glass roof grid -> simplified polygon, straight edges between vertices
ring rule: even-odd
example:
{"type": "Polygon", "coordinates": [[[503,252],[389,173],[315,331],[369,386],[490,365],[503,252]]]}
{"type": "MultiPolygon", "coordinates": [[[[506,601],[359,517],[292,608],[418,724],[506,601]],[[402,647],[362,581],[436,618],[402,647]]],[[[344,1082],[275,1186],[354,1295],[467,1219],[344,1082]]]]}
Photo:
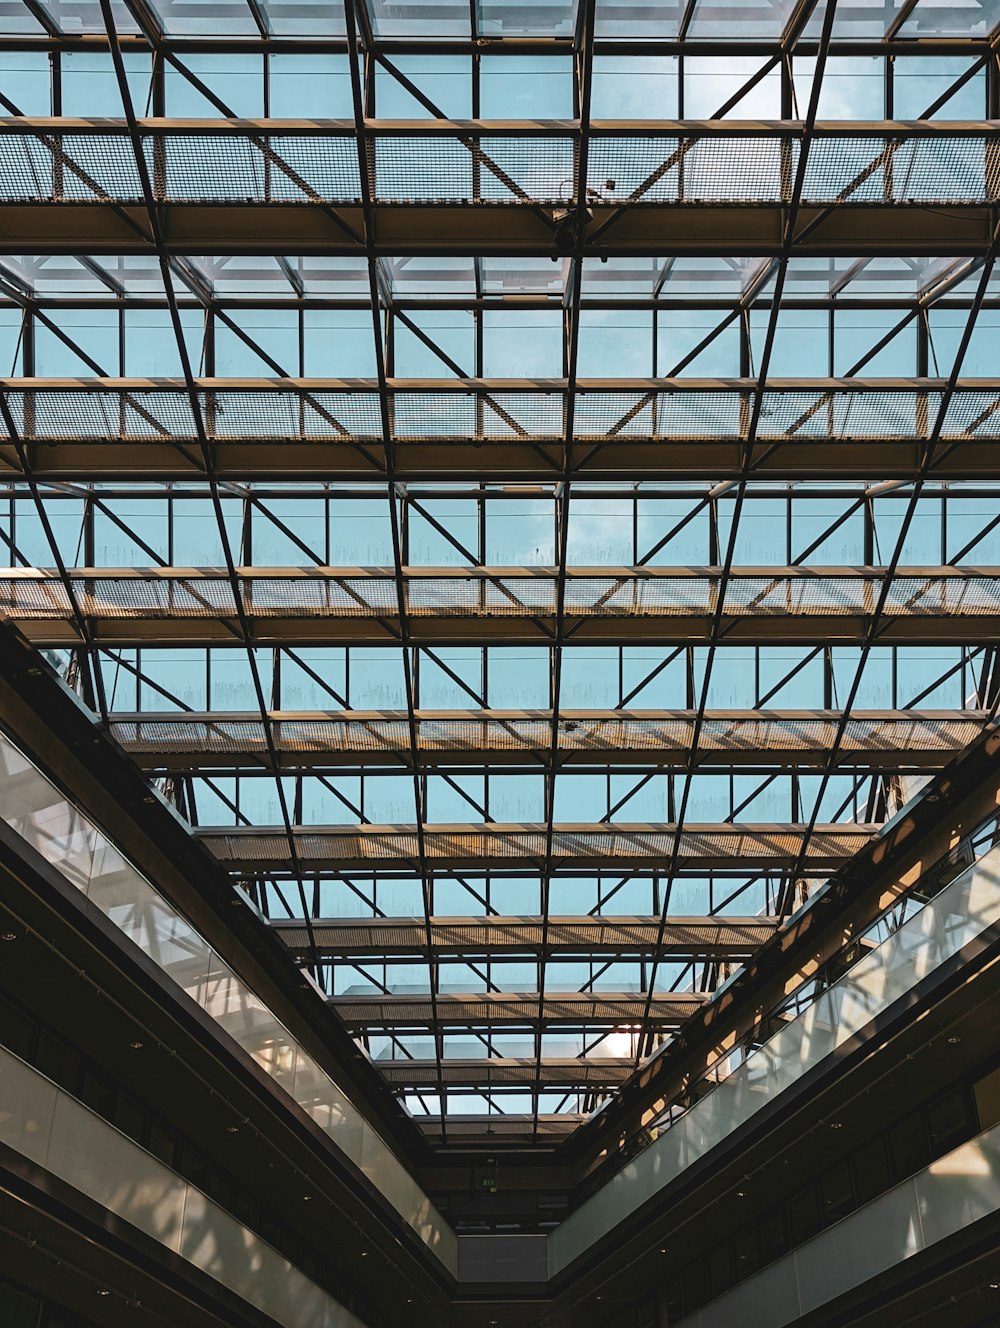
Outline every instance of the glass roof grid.
{"type": "Polygon", "coordinates": [[[214,294],[220,297],[286,298],[295,294],[295,287],[283,263],[275,256],[244,257],[238,256],[195,257],[188,260],[214,294]]]}
{"type": "Polygon", "coordinates": [[[37,35],[45,32],[45,27],[22,0],[5,0],[0,6],[0,33],[14,35],[37,35]]]}
{"type": "Polygon", "coordinates": [[[367,0],[367,12],[372,32],[376,37],[427,40],[445,39],[468,40],[473,36],[470,15],[470,5],[452,0],[443,0],[437,4],[430,4],[423,0],[403,0],[394,4],[386,0],[367,0]]]}
{"type": "MultiPolygon", "coordinates": [[[[99,0],[36,0],[39,9],[45,12],[57,30],[66,36],[99,35],[106,31],[99,0]]],[[[117,30],[122,34],[137,34],[140,30],[137,22],[124,0],[112,0],[112,11],[117,30]]]]}
{"type": "Polygon", "coordinates": [[[575,32],[577,20],[577,0],[548,0],[548,4],[538,0],[478,0],[475,6],[475,37],[493,38],[537,36],[571,38],[575,32]]]}
{"type": "Polygon", "coordinates": [[[687,3],[644,4],[637,0],[597,0],[595,19],[596,36],[600,40],[677,39],[681,24],[687,3]]]}
{"type": "Polygon", "coordinates": [[[346,33],[343,4],[332,0],[256,0],[270,33],[278,38],[343,37],[346,33]]]}
{"type": "Polygon", "coordinates": [[[247,0],[153,0],[152,7],[158,21],[160,30],[166,37],[201,37],[224,36],[236,38],[258,38],[262,35],[247,0]]]}
{"type": "MultiPolygon", "coordinates": [[[[676,131],[668,144],[638,128],[634,152],[642,178],[607,187],[605,157],[593,156],[595,230],[607,237],[609,254],[596,249],[580,259],[552,244],[555,211],[566,207],[575,129],[564,129],[559,159],[544,169],[561,187],[550,199],[522,198],[506,185],[485,194],[495,202],[460,202],[467,181],[482,163],[454,133],[457,163],[447,202],[429,194],[430,147],[417,150],[403,129],[392,144],[393,169],[403,172],[408,158],[423,156],[417,204],[405,193],[405,176],[376,207],[386,334],[394,335],[397,374],[404,355],[403,315],[453,361],[421,395],[404,385],[381,383],[368,310],[266,308],[267,301],[366,301],[369,293],[368,249],[349,253],[346,232],[337,232],[343,256],[326,252],[296,219],[320,215],[314,201],[282,196],[288,210],[248,239],[234,226],[230,250],[209,243],[177,255],[214,298],[255,308],[223,311],[260,347],[240,349],[219,312],[186,309],[196,361],[210,343],[216,373],[235,378],[243,371],[262,380],[241,394],[198,387],[214,447],[234,448],[241,460],[227,472],[226,521],[243,503],[246,546],[240,554],[258,575],[243,574],[260,623],[281,624],[284,680],[300,669],[298,700],[310,691],[310,705],[294,720],[280,713],[254,716],[244,659],[241,682],[231,661],[213,663],[203,695],[194,696],[201,662],[166,656],[119,625],[144,621],[141,613],[129,615],[135,593],[155,598],[158,580],[180,595],[192,593],[179,576],[147,569],[171,549],[215,565],[193,495],[170,500],[189,507],[168,523],[166,498],[125,494],[98,471],[99,506],[84,479],[45,500],[59,517],[59,537],[76,561],[80,529],[86,525],[89,547],[136,576],[103,578],[95,628],[132,656],[136,703],[145,688],[142,711],[184,717],[183,704],[193,705],[185,726],[234,762],[205,773],[196,752],[190,781],[216,825],[276,826],[281,814],[276,764],[265,779],[239,765],[254,742],[258,758],[265,735],[302,768],[282,766],[287,788],[296,788],[303,835],[324,825],[354,833],[372,821],[371,843],[384,827],[430,822],[434,853],[445,841],[437,829],[447,810],[452,845],[486,834],[486,823],[533,827],[534,872],[525,865],[503,888],[479,867],[475,876],[459,862],[437,864],[428,901],[421,896],[419,875],[363,886],[359,894],[341,880],[345,903],[328,910],[377,922],[380,912],[417,919],[419,929],[425,904],[433,917],[483,920],[504,910],[542,926],[538,839],[556,812],[532,811],[544,776],[538,769],[537,749],[548,759],[547,739],[587,760],[561,767],[553,792],[575,816],[616,828],[626,822],[655,826],[677,815],[678,756],[645,765],[650,720],[610,718],[640,704],[660,703],[685,712],[668,721],[689,740],[693,710],[705,764],[695,771],[681,762],[687,825],[715,824],[731,816],[739,827],[755,819],[781,824],[792,817],[792,776],[741,766],[735,725],[755,725],[757,749],[764,749],[759,711],[777,704],[814,710],[826,689],[850,697],[849,713],[809,722],[824,725],[822,752],[845,725],[837,741],[857,743],[864,707],[909,705],[922,691],[945,709],[950,734],[975,721],[955,712],[970,697],[976,702],[978,656],[956,653],[969,646],[962,633],[976,633],[976,613],[957,613],[948,628],[956,642],[935,652],[916,642],[911,655],[890,657],[880,646],[859,673],[861,636],[850,650],[838,648],[831,674],[792,636],[783,646],[721,644],[709,699],[744,713],[727,721],[687,692],[686,666],[705,671],[705,646],[690,647],[680,681],[649,644],[622,645],[632,625],[655,620],[658,642],[673,615],[691,599],[693,578],[685,569],[720,566],[729,543],[738,555],[721,589],[743,624],[757,612],[742,566],[769,568],[761,605],[793,631],[817,597],[833,595],[843,618],[849,617],[857,587],[823,578],[837,566],[890,561],[901,544],[902,567],[943,544],[940,488],[926,485],[907,518],[911,491],[893,473],[886,488],[866,495],[847,463],[840,479],[813,476],[809,493],[837,484],[837,497],[795,501],[796,468],[773,479],[739,474],[741,451],[755,430],[769,452],[787,450],[789,440],[809,460],[814,442],[827,458],[885,433],[926,442],[943,423],[964,446],[996,434],[999,395],[985,356],[995,313],[990,307],[979,317],[962,371],[983,386],[951,395],[940,383],[929,392],[917,381],[929,350],[931,369],[946,376],[955,365],[963,326],[981,279],[980,259],[933,252],[922,258],[857,247],[851,257],[830,257],[822,242],[809,254],[788,258],[781,293],[790,306],[775,309],[769,374],[793,381],[758,393],[753,375],[763,373],[765,337],[778,287],[773,243],[760,209],[775,201],[738,186],[727,196],[718,186],[719,172],[734,171],[742,158],[713,144],[693,152],[676,131]],[[412,624],[436,623],[442,638],[417,642],[419,683],[411,697],[400,681],[401,659],[370,637],[367,647],[332,643],[310,672],[293,660],[297,634],[307,620],[325,627],[347,621],[344,604],[353,605],[347,640],[378,615],[358,612],[359,601],[397,615],[394,577],[412,624]],[[576,615],[604,644],[577,646],[555,629],[565,668],[555,698],[547,690],[546,658],[557,582],[546,569],[558,564],[552,494],[558,489],[571,573],[563,578],[564,610],[576,615]],[[315,484],[336,448],[351,456],[356,470],[336,471],[345,488],[355,487],[354,497],[291,496],[298,459],[310,450],[301,484],[315,484]],[[372,761],[400,728],[408,752],[412,708],[414,759],[423,766],[430,793],[418,803],[408,773],[399,774],[372,761]],[[610,462],[590,487],[560,453],[565,441],[567,388],[562,379],[584,380],[575,401],[574,464],[593,453],[610,462]],[[669,438],[673,456],[692,455],[692,435],[699,439],[694,459],[670,481],[650,480],[645,457],[669,438]],[[319,775],[308,761],[331,756],[331,726],[363,734],[366,746],[319,775]],[[878,346],[919,297],[929,303],[928,344],[918,343],[914,329],[878,346]],[[470,389],[455,381],[454,363],[481,373],[492,362],[523,381],[470,389]],[[646,189],[641,205],[622,210],[633,184],[658,173],[667,153],[681,153],[669,187],[646,189]],[[300,385],[277,386],[273,364],[294,369],[302,363],[315,375],[347,382],[336,389],[300,385]],[[727,250],[709,240],[727,200],[738,203],[743,229],[727,250]],[[675,363],[701,378],[681,395],[673,384],[648,386],[649,375],[675,363]],[[628,569],[641,560],[659,572],[673,570],[679,585],[654,591],[628,569]],[[381,447],[395,444],[412,478],[386,485],[381,447]],[[317,578],[314,568],[344,566],[348,550],[359,564],[379,564],[383,572],[317,578]],[[722,418],[730,441],[726,472],[714,480],[705,457],[720,444],[722,418]],[[502,684],[507,703],[534,707],[529,719],[490,714],[502,684]],[[801,556],[812,578],[806,589],[774,569],[801,556]],[[631,724],[625,761],[612,761],[611,725],[631,724]],[[479,655],[478,631],[492,631],[512,656],[479,655]],[[530,644],[510,645],[532,614],[549,625],[530,644]],[[859,364],[852,392],[827,380],[834,367],[859,364]],[[581,328],[579,354],[560,329],[564,307],[581,328]],[[416,313],[392,308],[394,302],[441,302],[446,309],[416,313]],[[482,574],[478,567],[527,565],[531,575],[482,574]],[[900,658],[907,688],[897,696],[885,690],[900,658]],[[391,510],[402,524],[403,544],[395,549],[387,535],[391,510]],[[380,475],[380,512],[359,487],[380,475]],[[658,483],[669,483],[673,507],[646,493],[658,483]],[[360,694],[375,716],[345,718],[360,694]],[[392,438],[384,437],[378,389],[385,393],[392,438]],[[677,255],[665,258],[661,231],[666,218],[677,255]],[[581,300],[612,307],[576,312],[576,264],[581,300]],[[478,453],[471,477],[453,460],[478,453]],[[188,699],[168,700],[156,687],[173,686],[188,699]],[[509,744],[496,768],[489,742],[509,744]],[[426,574],[428,567],[446,567],[451,580],[426,574]],[[597,563],[601,575],[578,574],[581,565],[597,563]],[[707,351],[691,363],[693,348],[706,339],[707,351]],[[703,220],[706,242],[690,240],[703,220]],[[233,715],[235,696],[251,717],[233,715]],[[529,749],[533,769],[515,763],[529,749]],[[517,500],[498,502],[500,485],[517,500]],[[485,500],[480,483],[490,482],[493,496],[485,500]],[[642,483],[642,510],[631,501],[642,483]],[[609,390],[606,381],[618,379],[622,390],[609,390]],[[868,381],[895,376],[896,385],[868,381]],[[517,451],[508,471],[502,457],[517,451]]],[[[525,1060],[528,1079],[505,1085],[469,1075],[447,1084],[463,1093],[460,1110],[492,1111],[506,1094],[540,1122],[547,1112],[570,1114],[576,1099],[542,1090],[559,1082],[535,1059],[562,1057],[579,1065],[616,1059],[627,1064],[649,1052],[653,1044],[642,1032],[646,996],[699,982],[705,957],[658,956],[654,991],[644,992],[636,955],[643,949],[624,938],[616,949],[558,941],[556,924],[571,910],[609,919],[628,902],[647,928],[660,925],[663,889],[649,878],[626,880],[605,898],[595,880],[548,867],[548,935],[522,952],[489,944],[464,946],[440,965],[442,1009],[419,1025],[450,1029],[441,1039],[369,1014],[367,1047],[399,1064],[403,1046],[412,1046],[436,1077],[426,1081],[435,1091],[411,1098],[438,1111],[436,1061],[472,1061],[481,1056],[525,1060]],[[607,998],[573,1020],[552,1023],[542,996],[567,993],[607,998]],[[525,996],[520,1029],[484,1014],[484,998],[525,996]],[[455,1002],[476,996],[461,1013],[455,1002]]],[[[154,318],[166,311],[156,260],[150,254],[103,256],[96,245],[90,263],[67,253],[2,259],[20,286],[46,301],[58,295],[91,305],[58,322],[62,341],[38,318],[34,365],[40,377],[72,379],[78,371],[66,338],[105,358],[106,312],[98,308],[124,288],[126,361],[130,352],[128,296],[153,305],[154,318]]],[[[61,410],[68,435],[41,462],[66,454],[91,432],[92,439],[179,454],[172,444],[192,432],[187,408],[156,388],[123,387],[106,393],[11,388],[18,420],[48,428],[61,410]]],[[[410,39],[446,35],[559,38],[573,28],[572,6],[481,7],[469,28],[469,11],[382,7],[372,27],[410,39]]],[[[879,821],[891,811],[892,781],[860,768],[823,773],[818,747],[796,779],[797,816],[820,840],[826,820],[848,827],[879,821]]],[[[433,947],[419,935],[411,953],[337,951],[325,964],[339,994],[367,998],[430,995],[433,947]]],[[[675,873],[670,912],[776,908],[783,877],[748,886],[675,873]]],[[[774,41],[788,9],[693,7],[685,38],[774,41]]],[[[163,6],[169,35],[209,34],[224,25],[225,36],[244,41],[255,26],[224,6],[163,6]]],[[[598,5],[598,28],[628,37],[628,24],[659,36],[680,31],[680,11],[598,5]]],[[[336,37],[325,7],[272,1],[261,8],[275,35],[309,34],[311,24],[336,37]]],[[[950,513],[949,550],[968,545],[986,558],[985,516],[975,505],[950,513]]],[[[899,5],[843,6],[838,31],[850,35],[869,23],[881,37],[904,12],[899,5]]],[[[847,183],[885,148],[877,129],[867,141],[825,150],[847,183]]],[[[898,151],[889,172],[881,165],[860,206],[880,208],[883,188],[909,171],[942,167],[931,150],[923,168],[898,151]]],[[[13,527],[35,566],[47,564],[23,493],[12,499],[13,527]]],[[[530,148],[506,148],[500,131],[488,149],[503,171],[524,156],[526,175],[535,180],[530,148]]],[[[268,205],[262,158],[247,166],[256,226],[268,205]]],[[[150,362],[165,376],[179,377],[168,350],[168,322],[154,335],[150,362]]],[[[985,580],[948,583],[939,599],[950,606],[984,593],[985,580]]],[[[767,188],[781,188],[798,148],[769,155],[767,188]]],[[[908,584],[904,569],[880,609],[911,625],[920,619],[897,611],[908,584]]],[[[297,916],[307,906],[295,885],[296,869],[274,914],[297,916]]],[[[618,838],[606,853],[628,879],[629,833],[612,828],[618,838]]],[[[238,596],[222,577],[202,577],[198,594],[238,596]]],[[[780,740],[805,742],[805,720],[782,720],[780,740]]],[[[17,347],[19,312],[6,308],[0,335],[17,347]]],[[[930,21],[942,9],[918,4],[902,27],[930,21]]],[[[201,601],[191,621],[232,616],[201,601]]],[[[160,746],[178,741],[178,724],[161,723],[160,746]]],[[[167,206],[189,216],[200,204],[173,196],[167,206]]],[[[270,645],[253,654],[261,669],[271,668],[270,645]]],[[[898,758],[899,780],[924,777],[898,758]]],[[[561,854],[572,836],[560,825],[553,837],[561,854]]],[[[655,1040],[671,1035],[653,1019],[646,1030],[655,1040]]],[[[241,208],[242,176],[226,201],[241,208]]],[[[699,596],[719,585],[701,573],[699,596]]],[[[389,1081],[406,1096],[414,1087],[400,1079],[389,1081]]],[[[357,183],[344,207],[358,209],[357,183]]],[[[205,158],[203,179],[211,181],[213,158],[205,158]]],[[[601,1079],[589,1101],[608,1087],[601,1079]]]]}
{"type": "Polygon", "coordinates": [[[436,255],[427,257],[393,257],[382,262],[390,282],[393,295],[399,298],[460,297],[470,298],[475,295],[476,287],[474,260],[470,257],[436,255]]]}
{"type": "Polygon", "coordinates": [[[479,260],[483,294],[510,297],[525,295],[540,295],[551,296],[561,299],[565,292],[568,265],[565,261],[553,263],[548,258],[516,258],[484,257],[479,260]]]}
{"type": "Polygon", "coordinates": [[[765,0],[758,0],[757,4],[735,3],[731,0],[696,0],[686,36],[692,40],[717,38],[775,42],[779,40],[796,8],[795,0],[779,0],[776,4],[765,0]]]}
{"type": "Polygon", "coordinates": [[[899,29],[900,38],[944,38],[965,37],[990,38],[1000,21],[1000,3],[995,0],[960,0],[950,4],[944,0],[920,0],[899,29]]]}

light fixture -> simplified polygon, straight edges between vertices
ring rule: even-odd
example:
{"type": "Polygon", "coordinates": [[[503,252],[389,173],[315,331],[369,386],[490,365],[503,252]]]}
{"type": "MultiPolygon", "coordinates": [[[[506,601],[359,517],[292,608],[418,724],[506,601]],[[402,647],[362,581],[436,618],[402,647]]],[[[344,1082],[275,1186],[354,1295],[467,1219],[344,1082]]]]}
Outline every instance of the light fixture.
{"type": "Polygon", "coordinates": [[[108,1289],[104,1288],[100,1288],[97,1290],[97,1294],[102,1297],[108,1297],[111,1293],[108,1289]]]}
{"type": "Polygon", "coordinates": [[[13,942],[18,938],[18,934],[16,932],[8,930],[0,934],[0,940],[7,942],[13,942]]]}
{"type": "Polygon", "coordinates": [[[143,1041],[136,1039],[129,1041],[129,1047],[134,1050],[138,1050],[143,1049],[144,1045],[143,1041]]]}
{"type": "Polygon", "coordinates": [[[957,1035],[950,1035],[946,1040],[948,1045],[957,1045],[961,1043],[961,1037],[957,1035]]]}
{"type": "Polygon", "coordinates": [[[231,1124],[226,1127],[226,1132],[230,1134],[234,1134],[238,1133],[240,1127],[236,1124],[231,1124]]]}
{"type": "Polygon", "coordinates": [[[838,1121],[830,1122],[830,1129],[837,1130],[842,1129],[842,1122],[838,1121]]]}

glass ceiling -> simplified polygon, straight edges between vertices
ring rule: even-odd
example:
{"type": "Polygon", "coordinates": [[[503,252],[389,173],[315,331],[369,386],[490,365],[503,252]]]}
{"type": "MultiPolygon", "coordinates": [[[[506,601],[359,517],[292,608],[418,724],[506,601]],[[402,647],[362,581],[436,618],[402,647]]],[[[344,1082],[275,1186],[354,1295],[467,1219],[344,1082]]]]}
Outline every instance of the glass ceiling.
{"type": "Polygon", "coordinates": [[[1000,705],[996,639],[1000,609],[1000,288],[994,220],[1000,185],[995,3],[551,4],[465,5],[6,0],[0,12],[0,400],[0,608],[48,657],[254,900],[436,1148],[477,1138],[550,1148],[604,1104],[774,928],[979,732],[1000,705]]]}

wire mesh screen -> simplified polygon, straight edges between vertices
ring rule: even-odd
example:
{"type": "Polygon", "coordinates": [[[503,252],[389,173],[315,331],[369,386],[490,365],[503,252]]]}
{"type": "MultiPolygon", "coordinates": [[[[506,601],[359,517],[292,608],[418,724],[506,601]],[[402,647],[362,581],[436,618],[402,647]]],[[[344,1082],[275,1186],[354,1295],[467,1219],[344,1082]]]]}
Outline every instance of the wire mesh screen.
{"type": "MultiPolygon", "coordinates": [[[[377,203],[456,206],[507,204],[556,207],[576,203],[577,140],[570,126],[518,136],[456,126],[453,133],[415,128],[405,135],[373,124],[367,140],[367,179],[362,183],[355,140],[342,123],[332,121],[323,133],[270,132],[265,123],[261,129],[236,126],[217,133],[187,130],[179,124],[142,132],[142,149],[155,200],[169,203],[359,205],[367,191],[377,203]]],[[[588,202],[609,205],[778,205],[790,202],[803,143],[791,130],[708,132],[693,124],[690,131],[593,133],[588,156],[588,202]]],[[[985,204],[997,199],[1000,171],[997,135],[943,132],[882,135],[870,132],[814,134],[809,146],[802,197],[805,204],[886,206],[938,204],[985,204]]],[[[142,182],[125,125],[102,131],[34,125],[0,127],[0,202],[138,202],[143,200],[142,182]]]]}

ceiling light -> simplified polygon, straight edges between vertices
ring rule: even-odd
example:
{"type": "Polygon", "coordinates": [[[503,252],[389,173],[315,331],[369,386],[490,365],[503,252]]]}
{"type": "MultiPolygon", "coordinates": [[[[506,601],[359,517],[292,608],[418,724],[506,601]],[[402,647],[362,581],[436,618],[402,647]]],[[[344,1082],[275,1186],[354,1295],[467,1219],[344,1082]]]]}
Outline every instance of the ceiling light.
{"type": "Polygon", "coordinates": [[[13,931],[5,931],[0,934],[0,940],[7,942],[15,941],[18,937],[17,933],[13,931]]]}
{"type": "Polygon", "coordinates": [[[226,1127],[226,1133],[234,1134],[238,1132],[240,1127],[236,1124],[231,1124],[226,1127]]]}
{"type": "Polygon", "coordinates": [[[143,1049],[144,1044],[141,1040],[135,1039],[130,1041],[128,1045],[132,1049],[136,1050],[143,1049]]]}
{"type": "Polygon", "coordinates": [[[946,1040],[949,1045],[957,1045],[961,1043],[961,1037],[957,1035],[951,1035],[946,1040]]]}

